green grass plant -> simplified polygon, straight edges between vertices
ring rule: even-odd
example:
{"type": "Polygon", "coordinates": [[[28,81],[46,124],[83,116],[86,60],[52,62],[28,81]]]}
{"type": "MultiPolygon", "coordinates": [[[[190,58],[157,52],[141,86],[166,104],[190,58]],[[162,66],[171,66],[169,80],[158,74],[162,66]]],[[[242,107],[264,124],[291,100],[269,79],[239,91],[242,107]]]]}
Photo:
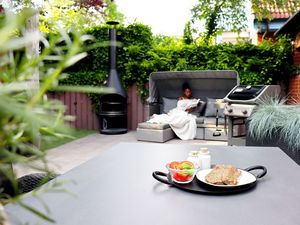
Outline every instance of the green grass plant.
{"type": "Polygon", "coordinates": [[[287,105],[285,99],[281,99],[277,97],[278,98],[272,98],[266,99],[260,102],[251,115],[248,120],[248,132],[250,136],[257,140],[261,142],[266,139],[272,138],[273,134],[278,134],[278,138],[286,143],[289,149],[295,150],[300,149],[300,107],[295,105],[287,105]]]}
{"type": "MultiPolygon", "coordinates": [[[[40,192],[34,192],[27,194],[35,197],[43,204],[37,209],[24,200],[24,196],[18,186],[18,180],[12,165],[17,164],[26,169],[32,169],[48,175],[53,174],[47,163],[46,154],[40,147],[40,141],[44,142],[44,149],[53,148],[53,144],[57,145],[67,141],[72,141],[71,136],[79,137],[85,135],[86,132],[71,132],[68,125],[72,118],[65,114],[66,108],[60,101],[47,98],[47,92],[56,88],[59,80],[66,68],[70,67],[88,54],[81,48],[85,41],[93,39],[88,35],[84,35],[75,31],[69,34],[63,31],[55,35],[50,35],[47,39],[37,31],[30,33],[26,26],[29,18],[34,18],[36,11],[27,9],[16,14],[6,12],[0,16],[0,87],[0,164],[0,224],[6,224],[5,209],[1,208],[3,204],[12,203],[17,204],[28,211],[48,222],[55,222],[49,215],[46,204],[38,196],[40,192]],[[34,54],[36,49],[31,46],[41,47],[39,54],[34,54]],[[34,163],[38,161],[42,163],[34,163]]],[[[75,89],[81,92],[107,93],[112,91],[105,88],[92,88],[86,86],[75,89]]],[[[45,191],[61,191],[57,181],[51,183],[45,191]]],[[[60,86],[60,89],[74,90],[74,86],[68,88],[60,86]]],[[[9,217],[14,218],[13,213],[9,217]]]]}
{"type": "Polygon", "coordinates": [[[285,101],[278,99],[271,99],[271,98],[267,100],[262,100],[256,107],[248,120],[249,120],[249,122],[248,131],[251,136],[258,140],[261,140],[272,136],[274,130],[277,130],[282,124],[282,122],[284,118],[284,110],[282,106],[283,106],[285,101]]]}

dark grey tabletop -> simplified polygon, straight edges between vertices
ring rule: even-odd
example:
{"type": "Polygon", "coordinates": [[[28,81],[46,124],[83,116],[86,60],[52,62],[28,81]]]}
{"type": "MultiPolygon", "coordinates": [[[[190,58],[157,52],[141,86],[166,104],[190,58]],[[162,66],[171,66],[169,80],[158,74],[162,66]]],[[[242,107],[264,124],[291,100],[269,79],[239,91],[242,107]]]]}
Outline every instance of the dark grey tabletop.
{"type": "MultiPolygon", "coordinates": [[[[201,224],[206,225],[296,225],[300,225],[300,167],[287,156],[279,148],[271,147],[246,147],[208,146],[212,156],[212,164],[229,163],[241,168],[245,168],[254,165],[264,165],[268,170],[268,174],[260,180],[254,189],[240,194],[224,196],[211,196],[189,193],[159,182],[152,177],[152,172],[156,170],[166,171],[165,163],[175,160],[183,160],[187,157],[187,153],[192,150],[197,150],[203,146],[193,145],[180,145],[137,143],[122,143],[104,152],[99,156],[57,178],[57,180],[68,180],[74,182],[68,182],[63,186],[73,194],[63,193],[45,193],[40,196],[48,205],[50,213],[45,212],[60,225],[136,225],[197,225],[201,224]]],[[[12,221],[12,225],[19,222],[32,224],[49,224],[44,221],[40,221],[25,210],[16,205],[11,204],[5,207],[12,221]]],[[[28,197],[25,201],[42,210],[42,205],[36,198],[28,197]]]]}

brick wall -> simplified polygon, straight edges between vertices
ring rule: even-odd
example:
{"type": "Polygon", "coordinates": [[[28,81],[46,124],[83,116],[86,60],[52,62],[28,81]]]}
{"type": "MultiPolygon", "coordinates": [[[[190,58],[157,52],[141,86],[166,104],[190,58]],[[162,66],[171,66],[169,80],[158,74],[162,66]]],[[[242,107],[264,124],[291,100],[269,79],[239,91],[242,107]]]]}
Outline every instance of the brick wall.
{"type": "MultiPolygon", "coordinates": [[[[289,96],[288,103],[291,104],[300,104],[300,73],[298,73],[298,74],[292,77],[291,76],[289,87],[289,96]]],[[[300,67],[300,45],[299,47],[300,39],[300,31],[299,31],[295,39],[295,47],[293,55],[294,63],[296,66],[300,67]]]]}
{"type": "Polygon", "coordinates": [[[295,48],[293,57],[294,61],[294,65],[299,66],[300,66],[300,49],[298,50],[296,49],[295,48]]]}
{"type": "Polygon", "coordinates": [[[293,76],[290,80],[289,90],[288,103],[291,104],[300,104],[300,74],[293,76]]]}

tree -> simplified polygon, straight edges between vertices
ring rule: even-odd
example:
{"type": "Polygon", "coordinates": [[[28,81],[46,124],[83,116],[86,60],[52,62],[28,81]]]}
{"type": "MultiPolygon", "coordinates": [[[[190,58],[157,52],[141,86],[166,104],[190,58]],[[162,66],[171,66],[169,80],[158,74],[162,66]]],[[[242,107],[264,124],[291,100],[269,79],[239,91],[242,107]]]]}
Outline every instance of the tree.
{"type": "Polygon", "coordinates": [[[103,7],[97,6],[91,6],[87,7],[87,5],[83,5],[73,0],[67,0],[63,1],[57,0],[47,0],[44,4],[40,14],[40,30],[44,33],[58,32],[58,30],[63,29],[68,31],[74,28],[81,31],[88,27],[100,25],[104,23],[104,11],[103,7]]]}
{"type": "Polygon", "coordinates": [[[185,44],[189,44],[193,43],[192,31],[191,27],[191,23],[189,20],[185,25],[184,31],[183,40],[185,44]]]}
{"type": "MultiPolygon", "coordinates": [[[[247,14],[246,3],[244,0],[233,0],[229,1],[225,0],[198,0],[198,4],[195,5],[192,9],[192,23],[196,23],[198,21],[204,21],[206,30],[203,35],[205,42],[209,42],[217,34],[225,30],[228,30],[238,32],[242,30],[246,27],[247,18],[247,14]]],[[[268,10],[268,7],[261,7],[263,6],[276,7],[276,8],[288,10],[290,13],[294,13],[299,6],[300,8],[300,1],[296,0],[250,0],[252,8],[252,12],[256,15],[256,18],[261,19],[266,18],[272,19],[268,10]]]]}
{"type": "Polygon", "coordinates": [[[122,13],[118,11],[117,6],[117,4],[112,0],[103,0],[105,1],[105,5],[107,6],[105,11],[106,21],[117,21],[121,23],[123,23],[125,17],[122,13]]]}
{"type": "Polygon", "coordinates": [[[103,7],[104,5],[104,4],[103,0],[78,0],[78,4],[79,3],[81,7],[88,7],[86,8],[93,7],[103,7]]]}
{"type": "Polygon", "coordinates": [[[122,13],[118,12],[116,3],[111,0],[63,0],[65,1],[57,0],[3,0],[1,3],[4,8],[9,8],[13,11],[17,12],[21,10],[26,7],[29,8],[36,8],[40,9],[39,22],[39,26],[40,30],[44,33],[58,33],[62,29],[68,32],[74,29],[82,31],[89,27],[103,25],[108,20],[117,20],[123,23],[124,17],[122,13]]]}

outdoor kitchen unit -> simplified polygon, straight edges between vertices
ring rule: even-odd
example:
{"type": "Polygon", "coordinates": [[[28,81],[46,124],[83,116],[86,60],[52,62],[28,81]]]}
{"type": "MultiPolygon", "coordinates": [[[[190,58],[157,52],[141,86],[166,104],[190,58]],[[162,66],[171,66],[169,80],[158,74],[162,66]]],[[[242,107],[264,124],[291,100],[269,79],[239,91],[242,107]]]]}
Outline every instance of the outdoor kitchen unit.
{"type": "Polygon", "coordinates": [[[231,90],[224,99],[225,103],[224,113],[228,119],[228,145],[239,145],[237,146],[245,145],[246,141],[246,120],[251,114],[256,105],[261,101],[268,98],[273,97],[280,96],[281,89],[279,85],[238,85],[231,90]]]}
{"type": "Polygon", "coordinates": [[[110,21],[106,23],[112,27],[109,30],[109,38],[110,42],[109,47],[109,71],[106,86],[112,88],[114,88],[115,92],[110,94],[105,94],[100,96],[100,107],[98,116],[99,120],[99,127],[100,133],[105,134],[121,134],[127,132],[127,95],[122,85],[119,75],[117,71],[116,58],[116,48],[117,40],[116,25],[119,23],[115,21],[110,21]]]}

